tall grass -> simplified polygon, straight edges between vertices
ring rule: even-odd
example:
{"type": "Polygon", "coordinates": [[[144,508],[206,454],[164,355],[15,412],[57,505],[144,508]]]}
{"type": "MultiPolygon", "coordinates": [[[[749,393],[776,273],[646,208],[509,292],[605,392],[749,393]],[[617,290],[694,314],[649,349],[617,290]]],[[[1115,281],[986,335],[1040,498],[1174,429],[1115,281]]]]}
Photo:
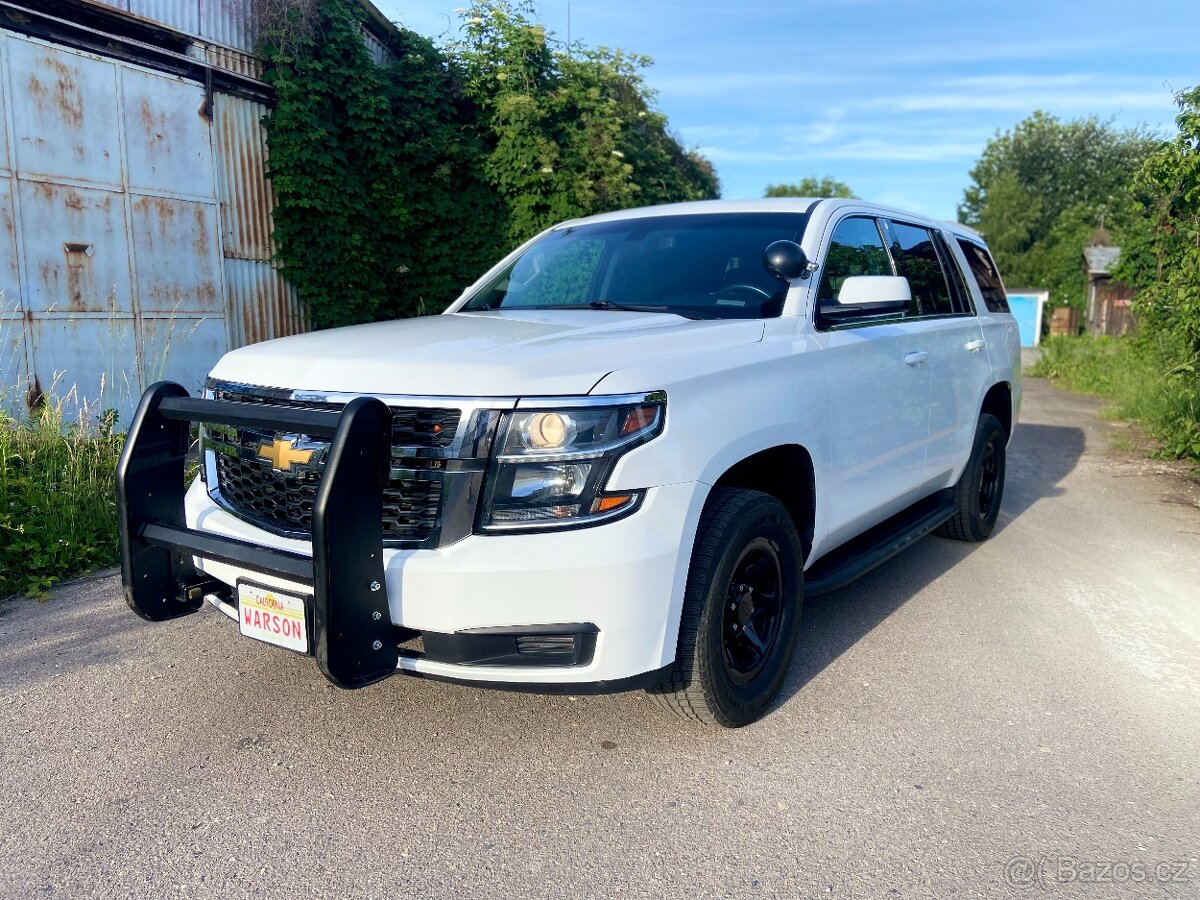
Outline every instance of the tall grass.
{"type": "Polygon", "coordinates": [[[1101,336],[1067,337],[1050,337],[1043,345],[1042,355],[1030,374],[1057,380],[1071,390],[1100,396],[1113,401],[1111,412],[1116,417],[1140,422],[1161,444],[1161,456],[1200,461],[1200,360],[1191,359],[1185,350],[1160,337],[1113,337],[1101,336]]]}
{"type": "Polygon", "coordinates": [[[63,401],[41,407],[27,419],[19,421],[0,413],[0,599],[16,594],[41,595],[57,581],[117,562],[114,473],[123,437],[112,433],[112,418],[64,420],[63,401]]]}

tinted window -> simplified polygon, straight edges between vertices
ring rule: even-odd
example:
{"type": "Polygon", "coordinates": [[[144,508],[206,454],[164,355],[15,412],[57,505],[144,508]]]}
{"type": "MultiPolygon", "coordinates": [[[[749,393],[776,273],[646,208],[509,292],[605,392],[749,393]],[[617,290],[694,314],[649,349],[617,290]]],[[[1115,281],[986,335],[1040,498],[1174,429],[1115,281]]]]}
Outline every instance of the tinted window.
{"type": "Polygon", "coordinates": [[[948,275],[956,314],[969,315],[974,315],[974,304],[961,267],[957,259],[950,250],[945,238],[940,232],[934,231],[933,236],[943,263],[943,266],[948,275]]]}
{"type": "Polygon", "coordinates": [[[897,222],[889,222],[889,230],[892,241],[892,254],[898,274],[907,278],[913,298],[918,304],[922,315],[952,315],[955,311],[942,265],[930,231],[924,228],[897,222]]]}
{"type": "Polygon", "coordinates": [[[758,213],[644,217],[561,228],[547,234],[468,300],[463,310],[587,308],[598,303],[641,306],[698,318],[755,318],[780,315],[789,283],[769,273],[763,265],[764,250],[777,239],[799,241],[808,217],[794,213],[758,213]]]}
{"type": "Polygon", "coordinates": [[[969,241],[959,239],[958,244],[966,258],[972,274],[979,287],[985,305],[990,312],[1010,312],[1007,300],[999,274],[989,253],[983,248],[969,241]]]}
{"type": "Polygon", "coordinates": [[[822,324],[831,324],[822,320],[822,309],[835,308],[837,295],[847,277],[856,276],[890,276],[894,275],[877,223],[873,218],[853,217],[842,220],[835,228],[822,269],[822,275],[818,290],[818,321],[822,324]]]}

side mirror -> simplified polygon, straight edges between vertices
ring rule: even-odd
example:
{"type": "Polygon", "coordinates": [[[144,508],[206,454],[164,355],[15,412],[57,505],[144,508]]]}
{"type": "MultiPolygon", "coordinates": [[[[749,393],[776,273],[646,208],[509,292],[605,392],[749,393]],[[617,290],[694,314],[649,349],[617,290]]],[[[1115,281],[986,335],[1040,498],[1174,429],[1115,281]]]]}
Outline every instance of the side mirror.
{"type": "Polygon", "coordinates": [[[850,276],[845,279],[838,293],[836,301],[840,311],[873,314],[900,313],[909,309],[911,302],[911,290],[907,278],[902,276],[850,276]]]}
{"type": "Polygon", "coordinates": [[[807,278],[809,274],[809,261],[803,249],[796,242],[785,240],[779,240],[769,245],[764,253],[763,264],[767,271],[776,277],[789,282],[797,278],[807,278]]]}

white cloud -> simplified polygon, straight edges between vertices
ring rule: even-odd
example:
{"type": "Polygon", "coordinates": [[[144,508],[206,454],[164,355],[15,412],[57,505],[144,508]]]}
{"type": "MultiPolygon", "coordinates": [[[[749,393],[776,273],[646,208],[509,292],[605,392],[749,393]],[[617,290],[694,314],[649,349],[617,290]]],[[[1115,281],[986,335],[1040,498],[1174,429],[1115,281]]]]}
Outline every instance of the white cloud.
{"type": "Polygon", "coordinates": [[[1018,91],[956,90],[885,96],[858,102],[862,109],[885,109],[904,113],[930,111],[957,112],[1000,111],[1011,112],[1031,112],[1036,109],[1098,112],[1122,110],[1150,111],[1169,107],[1173,101],[1167,89],[1156,91],[1115,90],[1098,87],[1090,90],[1040,90],[1018,91]]]}

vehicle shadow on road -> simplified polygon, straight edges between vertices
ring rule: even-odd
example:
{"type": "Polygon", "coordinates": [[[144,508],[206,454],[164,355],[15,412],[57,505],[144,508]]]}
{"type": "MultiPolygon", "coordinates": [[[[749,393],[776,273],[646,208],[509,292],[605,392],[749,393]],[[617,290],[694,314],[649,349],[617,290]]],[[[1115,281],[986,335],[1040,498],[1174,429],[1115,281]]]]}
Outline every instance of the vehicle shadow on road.
{"type": "Polygon", "coordinates": [[[1064,489],[1059,485],[1079,462],[1085,451],[1086,437],[1082,428],[1036,424],[1018,424],[1008,450],[1006,484],[998,528],[1005,527],[1039,500],[1061,496],[1064,489]]]}
{"type": "MultiPolygon", "coordinates": [[[[776,704],[784,703],[900,607],[972,553],[978,545],[929,536],[853,584],[830,594],[805,600],[801,631],[794,662],[776,704]]],[[[1008,451],[1008,468],[1000,515],[993,538],[1036,503],[1060,497],[1065,490],[1060,484],[1077,465],[1085,450],[1085,432],[1080,428],[1035,424],[1018,425],[1008,451]]]]}

